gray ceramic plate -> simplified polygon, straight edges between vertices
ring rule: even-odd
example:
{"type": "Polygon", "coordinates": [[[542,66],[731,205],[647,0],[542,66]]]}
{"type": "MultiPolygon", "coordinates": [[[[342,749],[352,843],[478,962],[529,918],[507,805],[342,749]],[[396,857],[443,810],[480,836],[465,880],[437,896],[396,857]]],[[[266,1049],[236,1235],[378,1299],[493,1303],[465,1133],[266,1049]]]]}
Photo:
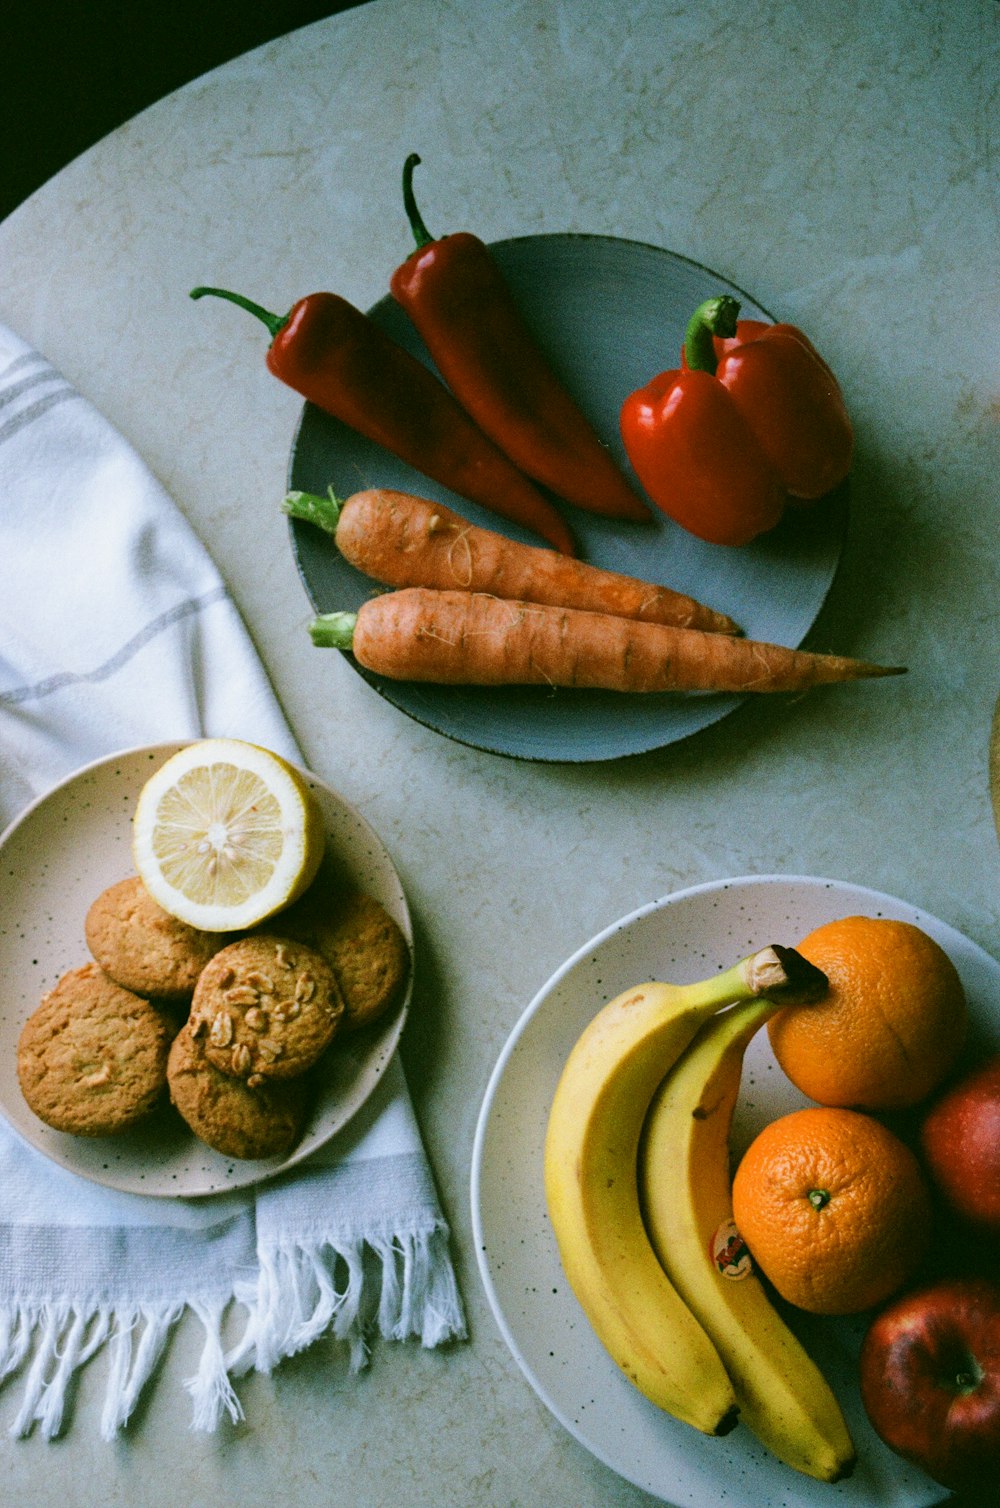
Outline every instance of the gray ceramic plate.
{"type": "MultiPolygon", "coordinates": [[[[965,984],[973,1025],[969,1054],[995,1051],[1000,1041],[1000,964],[949,925],[892,896],[835,880],[780,875],[732,878],[673,893],[625,917],[580,948],[540,990],[513,1031],[492,1073],[477,1126],[473,1155],[471,1195],[476,1254],[490,1306],[513,1356],[544,1403],[577,1440],[619,1474],[670,1504],[754,1504],[758,1508],[816,1508],[835,1502],[845,1508],[927,1508],[942,1501],[943,1489],[888,1450],[875,1435],[860,1404],[855,1362],[866,1317],[825,1320],[782,1309],[836,1389],[860,1456],[853,1476],[833,1488],[778,1464],[743,1427],[720,1439],[709,1438],[663,1414],[634,1388],[605,1353],[565,1281],[546,1209],[543,1184],[543,1147],[548,1114],[557,1081],[573,1043],[593,1015],[619,992],[644,979],[692,982],[774,940],[793,945],[814,927],[851,913],[891,917],[921,926],[949,953],[965,984]]],[[[763,1030],[750,1043],[733,1133],[737,1157],[767,1121],[808,1104],[781,1072],[763,1030]]]]}
{"type": "MultiPolygon", "coordinates": [[[[300,1142],[288,1157],[246,1162],[227,1158],[197,1141],[167,1105],[126,1135],[93,1139],[60,1134],[36,1118],[22,1098],[16,1072],[17,1043],[24,1021],[63,974],[88,960],[83,923],[90,904],[104,888],[132,873],[131,820],[138,794],[145,781],[181,744],[168,744],[130,750],[85,767],[38,800],[0,838],[0,865],[17,882],[0,918],[0,977],[5,981],[0,1009],[0,1113],[23,1139],[52,1161],[87,1179],[123,1191],[169,1197],[198,1197],[258,1184],[296,1164],[323,1145],[357,1113],[379,1083],[395,1050],[408,1008],[410,985],[396,1012],[338,1047],[300,1142]]],[[[412,930],[405,896],[390,857],[366,821],[330,788],[303,770],[322,808],[331,860],[348,880],[380,901],[400,925],[412,950],[412,930]]]]}
{"type": "MultiPolygon", "coordinates": [[[[688,317],[704,298],[724,291],[739,298],[744,317],[773,318],[749,296],[712,271],[662,249],[613,238],[562,233],[495,242],[493,252],[536,336],[602,438],[628,470],[617,427],[620,407],[628,393],[665,368],[676,367],[688,317]]],[[[657,512],[652,524],[619,524],[562,504],[583,557],[597,564],[670,585],[730,614],[753,638],[798,647],[808,632],[828,592],[841,551],[847,511],[845,490],[821,506],[789,515],[769,536],[737,550],[702,543],[657,512]]],[[[412,718],[456,740],[498,754],[548,761],[597,761],[657,749],[713,724],[740,704],[737,695],[660,695],[625,697],[611,693],[524,688],[496,689],[433,686],[389,681],[356,667],[379,692],[412,718]]],[[[366,486],[398,487],[445,503],[474,522],[538,544],[537,539],[432,482],[307,403],[294,438],[289,469],[289,487],[324,493],[330,484],[341,497],[366,486]]],[[[372,594],[372,582],[341,560],[330,540],[307,524],[291,523],[292,544],[307,593],[316,611],[355,610],[372,594]]],[[[401,345],[431,364],[407,316],[389,296],[370,310],[372,318],[401,345]]]]}

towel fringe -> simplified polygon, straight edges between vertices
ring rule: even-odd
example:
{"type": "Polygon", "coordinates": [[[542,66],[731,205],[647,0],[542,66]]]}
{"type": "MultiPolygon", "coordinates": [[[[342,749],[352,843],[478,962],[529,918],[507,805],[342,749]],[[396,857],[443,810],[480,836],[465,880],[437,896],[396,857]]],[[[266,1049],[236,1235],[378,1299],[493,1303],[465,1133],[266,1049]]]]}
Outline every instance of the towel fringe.
{"type": "Polygon", "coordinates": [[[213,1432],[226,1414],[234,1424],[245,1418],[231,1379],[255,1369],[263,1374],[328,1334],[348,1345],[350,1372],[356,1373],[368,1364],[371,1332],[393,1341],[415,1338],[428,1348],[466,1337],[465,1320],[449,1253],[447,1228],[437,1226],[383,1237],[291,1244],[260,1254],[257,1282],[239,1285],[232,1297],[247,1315],[243,1336],[227,1353],[222,1333],[229,1303],[226,1299],[138,1305],[116,1310],[106,1305],[81,1306],[68,1302],[0,1307],[0,1382],[25,1368],[21,1403],[9,1433],[22,1439],[36,1428],[48,1440],[60,1434],[75,1378],[98,1349],[107,1348],[109,1368],[99,1432],[109,1442],[125,1427],[160,1360],[171,1330],[187,1307],[198,1316],[205,1334],[197,1372],[183,1383],[192,1400],[191,1430],[213,1432]]]}
{"type": "Polygon", "coordinates": [[[159,1358],[169,1327],[179,1316],[182,1306],[137,1310],[116,1316],[108,1306],[79,1307],[66,1302],[31,1306],[25,1305],[0,1309],[0,1381],[20,1370],[33,1345],[34,1351],[25,1376],[20,1406],[9,1431],[14,1437],[25,1438],[37,1426],[44,1439],[54,1439],[62,1430],[72,1385],[85,1364],[106,1344],[110,1355],[110,1368],[101,1423],[102,1436],[109,1440],[127,1420],[159,1358]],[[131,1359],[131,1333],[141,1319],[146,1323],[134,1363],[131,1359]]]}
{"type": "Polygon", "coordinates": [[[157,1307],[145,1306],[119,1321],[109,1343],[111,1354],[111,1368],[100,1425],[101,1437],[110,1441],[128,1421],[137,1403],[142,1390],[156,1368],[172,1327],[179,1319],[183,1305],[170,1305],[157,1307]],[[133,1337],[141,1321],[142,1326],[137,1345],[133,1349],[133,1337]]]}
{"type": "Polygon", "coordinates": [[[262,1255],[256,1290],[245,1298],[251,1315],[244,1338],[226,1359],[230,1372],[238,1373],[252,1368],[268,1374],[280,1361],[303,1350],[326,1332],[348,1344],[350,1370],[355,1373],[368,1364],[370,1332],[374,1329],[383,1339],[400,1341],[416,1337],[426,1348],[465,1338],[466,1324],[448,1248],[448,1232],[442,1225],[385,1236],[291,1244],[262,1255]]]}
{"type": "Polygon", "coordinates": [[[227,1413],[234,1424],[244,1419],[244,1412],[230,1381],[222,1340],[222,1323],[227,1303],[220,1301],[209,1303],[194,1300],[190,1306],[201,1320],[205,1333],[205,1342],[197,1373],[183,1383],[193,1402],[191,1426],[192,1431],[211,1432],[217,1428],[223,1413],[227,1413]]]}
{"type": "Polygon", "coordinates": [[[34,1312],[26,1306],[19,1306],[15,1309],[7,1308],[0,1309],[0,1383],[20,1367],[30,1348],[35,1320],[34,1312]]]}

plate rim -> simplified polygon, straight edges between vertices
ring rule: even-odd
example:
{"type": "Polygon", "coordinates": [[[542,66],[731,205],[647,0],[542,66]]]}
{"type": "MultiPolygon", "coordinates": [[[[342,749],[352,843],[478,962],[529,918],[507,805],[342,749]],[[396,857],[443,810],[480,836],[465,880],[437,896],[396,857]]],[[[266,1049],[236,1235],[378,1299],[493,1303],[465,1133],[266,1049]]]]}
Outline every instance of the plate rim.
{"type": "Polygon", "coordinates": [[[952,936],[980,963],[1000,977],[1000,961],[956,927],[902,897],[848,880],[797,873],[767,872],[702,881],[662,895],[640,905],[598,931],[557,967],[533,996],[512,1027],[491,1070],[476,1119],[469,1183],[472,1231],[477,1270],[493,1320],[525,1380],[559,1424],[584,1449],[617,1475],[655,1496],[657,1490],[628,1471],[606,1451],[585,1436],[537,1375],[526,1357],[500,1301],[490,1266],[482,1215],[483,1163],[493,1110],[506,1072],[523,1035],[570,972],[614,937],[650,915],[696,897],[733,889],[762,888],[779,884],[865,897],[875,905],[885,903],[928,921],[945,936],[952,936]]]}
{"type": "MultiPolygon", "coordinates": [[[[154,1185],[136,1189],[132,1182],[73,1165],[71,1159],[54,1156],[51,1150],[33,1139],[11,1119],[4,1102],[0,1099],[0,1118],[8,1131],[25,1147],[45,1158],[50,1165],[100,1187],[159,1200],[203,1201],[251,1192],[294,1169],[325,1148],[332,1139],[346,1129],[377,1092],[395,1054],[408,1016],[413,993],[416,963],[413,921],[402,880],[384,841],[361,811],[323,778],[296,759],[287,762],[342,810],[379,856],[380,869],[384,860],[398,890],[399,914],[396,918],[406,939],[410,961],[405,990],[385,1022],[386,1039],[379,1049],[382,1061],[368,1089],[343,1122],[305,1146],[307,1130],[291,1152],[277,1163],[274,1159],[233,1159],[200,1143],[200,1154],[246,1171],[247,1176],[213,1183],[211,1187],[178,1190],[154,1185]]],[[[74,768],[28,802],[0,833],[0,860],[9,842],[46,806],[56,802],[72,787],[99,773],[104,768],[128,760],[166,758],[178,750],[210,738],[204,735],[120,747],[74,768]]]]}
{"type": "MultiPolygon", "coordinates": [[[[536,750],[504,747],[499,737],[475,736],[456,729],[441,727],[431,716],[399,703],[383,680],[360,666],[349,651],[343,650],[341,656],[370,689],[409,720],[463,747],[520,762],[555,765],[596,765],[649,755],[691,739],[732,717],[749,699],[750,693],[723,692],[707,693],[720,704],[716,715],[695,726],[663,738],[660,733],[647,735],[632,748],[602,749],[593,752],[536,750]]],[[[486,243],[489,249],[556,243],[590,243],[651,254],[685,266],[693,272],[724,284],[774,323],[778,317],[753,294],[727,275],[693,257],[650,241],[598,232],[568,230],[522,234],[497,238],[486,243]]],[[[799,648],[816,623],[827,602],[841,570],[850,519],[850,477],[830,496],[840,509],[839,529],[832,569],[813,607],[811,620],[793,647],[799,648]]],[[[289,517],[288,535],[295,568],[305,595],[315,611],[319,611],[297,542],[301,531],[311,527],[289,517]]],[[[299,410],[292,434],[285,474],[286,488],[291,490],[302,430],[313,414],[321,411],[307,400],[299,410]]],[[[397,305],[388,291],[365,310],[369,318],[397,305]]],[[[498,519],[496,527],[501,530],[505,521],[498,519]]]]}

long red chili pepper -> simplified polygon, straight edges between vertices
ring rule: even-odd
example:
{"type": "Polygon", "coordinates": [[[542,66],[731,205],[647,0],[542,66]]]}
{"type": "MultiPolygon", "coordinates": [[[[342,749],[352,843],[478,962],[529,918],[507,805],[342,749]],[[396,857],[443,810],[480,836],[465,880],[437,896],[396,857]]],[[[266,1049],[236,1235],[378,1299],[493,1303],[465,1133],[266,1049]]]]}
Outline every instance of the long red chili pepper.
{"type": "Polygon", "coordinates": [[[482,430],[527,474],[559,496],[585,509],[617,518],[648,521],[650,514],[555,373],[536,342],[485,242],[465,231],[432,238],[421,217],[412,192],[412,173],[421,158],[411,153],[403,168],[404,203],[418,247],[390,278],[390,291],[413,321],[445,381],[482,430]]]}
{"type": "Polygon", "coordinates": [[[571,531],[556,508],[475,425],[446,387],[415,357],[391,340],[373,321],[340,296],[320,291],[299,300],[285,317],[273,314],[248,299],[224,289],[201,287],[192,290],[192,299],[210,295],[230,300],[262,320],[273,336],[265,361],[272,374],[311,402],[452,491],[530,529],[566,555],[576,554],[571,531]]]}

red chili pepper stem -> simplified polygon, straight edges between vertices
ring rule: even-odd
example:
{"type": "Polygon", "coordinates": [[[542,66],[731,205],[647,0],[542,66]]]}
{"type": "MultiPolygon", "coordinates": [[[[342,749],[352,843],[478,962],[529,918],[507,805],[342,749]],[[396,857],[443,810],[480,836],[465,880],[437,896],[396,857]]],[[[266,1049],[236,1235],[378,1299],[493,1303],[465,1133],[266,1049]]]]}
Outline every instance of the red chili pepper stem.
{"type": "Polygon", "coordinates": [[[418,251],[436,239],[428,231],[418,208],[413,191],[412,182],[414,168],[422,162],[419,154],[411,153],[403,164],[402,185],[404,206],[415,240],[415,251],[418,251]]]}
{"type": "Polygon", "coordinates": [[[190,296],[194,300],[206,295],[223,298],[234,303],[253,314],[267,326],[273,340],[287,323],[289,316],[278,316],[266,310],[251,300],[239,294],[223,289],[211,287],[197,287],[191,291],[190,296]]]}
{"type": "Polygon", "coordinates": [[[713,337],[732,338],[736,333],[740,303],[729,295],[719,295],[707,299],[695,310],[688,323],[685,335],[684,354],[686,364],[689,369],[702,370],[714,376],[717,366],[717,358],[713,343],[713,337]]]}

